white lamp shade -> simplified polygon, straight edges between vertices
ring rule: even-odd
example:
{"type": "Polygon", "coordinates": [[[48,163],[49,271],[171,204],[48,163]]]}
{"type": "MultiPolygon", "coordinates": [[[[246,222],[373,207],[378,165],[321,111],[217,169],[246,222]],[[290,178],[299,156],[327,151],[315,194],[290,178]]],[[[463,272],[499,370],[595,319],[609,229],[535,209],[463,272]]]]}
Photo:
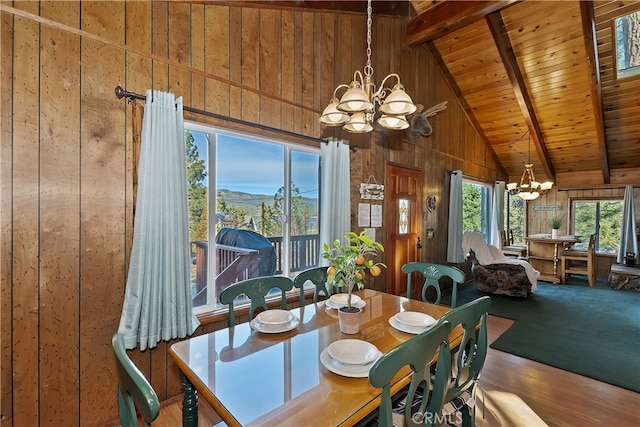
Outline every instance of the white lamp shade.
{"type": "Polygon", "coordinates": [[[344,125],[343,130],[353,133],[363,133],[370,132],[374,129],[370,122],[366,118],[364,113],[360,112],[361,113],[354,113],[351,117],[349,121],[344,125]]]}
{"type": "Polygon", "coordinates": [[[385,99],[379,109],[383,114],[392,115],[406,115],[414,113],[417,109],[410,97],[406,92],[401,84],[396,84],[390,94],[385,99]]]}
{"type": "Polygon", "coordinates": [[[522,191],[517,195],[523,199],[528,201],[537,199],[539,197],[539,193],[534,191],[535,192],[524,191],[522,191]]]}
{"type": "Polygon", "coordinates": [[[401,130],[406,129],[410,126],[404,115],[382,115],[377,121],[380,125],[387,129],[394,130],[401,130]]]}
{"type": "Polygon", "coordinates": [[[328,105],[323,112],[320,118],[320,122],[324,125],[329,126],[339,126],[345,123],[349,120],[348,114],[342,112],[337,109],[337,99],[334,98],[333,102],[328,105]]]}
{"type": "Polygon", "coordinates": [[[511,182],[513,183],[509,183],[506,185],[507,189],[507,190],[511,191],[516,189],[518,184],[515,182],[511,182]]]}
{"type": "Polygon", "coordinates": [[[542,183],[540,187],[541,190],[546,191],[550,190],[552,188],[553,184],[553,182],[549,181],[545,181],[547,182],[542,183]]]}
{"type": "Polygon", "coordinates": [[[365,91],[361,88],[359,83],[354,80],[351,84],[349,89],[345,92],[337,106],[338,110],[351,113],[356,112],[361,112],[373,109],[373,105],[370,101],[365,91]]]}

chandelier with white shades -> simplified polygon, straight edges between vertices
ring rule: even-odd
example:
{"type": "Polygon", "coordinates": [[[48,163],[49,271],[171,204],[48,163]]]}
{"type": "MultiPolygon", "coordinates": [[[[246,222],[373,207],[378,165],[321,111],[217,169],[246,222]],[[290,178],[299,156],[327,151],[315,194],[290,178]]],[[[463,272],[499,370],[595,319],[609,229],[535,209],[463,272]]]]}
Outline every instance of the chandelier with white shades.
{"type": "Polygon", "coordinates": [[[373,121],[376,114],[376,105],[378,105],[379,115],[376,122],[386,129],[395,130],[403,130],[410,126],[405,116],[415,112],[417,108],[405,90],[398,75],[393,73],[386,76],[377,90],[373,80],[373,68],[371,64],[371,41],[372,11],[371,0],[368,0],[367,11],[367,59],[363,74],[358,69],[354,73],[354,78],[350,85],[342,84],[335,88],[331,101],[324,110],[320,118],[321,124],[328,126],[343,126],[344,130],[353,133],[365,133],[373,131],[373,121]],[[394,79],[398,82],[390,89],[384,87],[389,79],[394,79]],[[343,89],[347,89],[338,101],[337,93],[343,89]]]}
{"type": "Polygon", "coordinates": [[[510,195],[517,195],[525,200],[535,200],[542,194],[546,193],[553,187],[553,182],[549,181],[542,183],[536,181],[530,157],[530,149],[531,137],[529,129],[527,132],[529,136],[529,161],[525,165],[525,169],[520,180],[519,184],[515,182],[508,183],[506,186],[510,195]]]}

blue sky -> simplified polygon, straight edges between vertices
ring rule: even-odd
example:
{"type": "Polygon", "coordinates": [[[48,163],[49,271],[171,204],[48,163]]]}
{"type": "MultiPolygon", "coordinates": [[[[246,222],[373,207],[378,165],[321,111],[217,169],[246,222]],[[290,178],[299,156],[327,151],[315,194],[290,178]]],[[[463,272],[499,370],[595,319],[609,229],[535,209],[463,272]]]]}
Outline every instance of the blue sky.
{"type": "MultiPolygon", "coordinates": [[[[228,135],[218,135],[217,165],[217,185],[219,189],[238,191],[254,194],[261,194],[274,195],[283,184],[284,178],[283,160],[284,156],[284,147],[276,144],[271,144],[228,135]]],[[[293,164],[292,171],[292,182],[300,188],[301,196],[318,198],[318,185],[317,178],[318,156],[300,151],[292,151],[293,164]]],[[[191,131],[200,156],[204,160],[209,174],[210,170],[207,156],[207,139],[203,133],[191,131]]]]}

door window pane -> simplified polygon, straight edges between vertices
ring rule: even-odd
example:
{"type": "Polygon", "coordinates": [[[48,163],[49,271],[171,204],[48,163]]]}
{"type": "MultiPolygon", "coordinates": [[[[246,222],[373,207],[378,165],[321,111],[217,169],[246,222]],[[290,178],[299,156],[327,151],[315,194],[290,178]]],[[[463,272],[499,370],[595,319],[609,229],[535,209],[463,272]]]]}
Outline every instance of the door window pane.
{"type": "Polygon", "coordinates": [[[409,223],[410,225],[409,217],[409,201],[406,199],[398,199],[398,208],[399,228],[398,232],[402,235],[409,233],[409,223]]]}

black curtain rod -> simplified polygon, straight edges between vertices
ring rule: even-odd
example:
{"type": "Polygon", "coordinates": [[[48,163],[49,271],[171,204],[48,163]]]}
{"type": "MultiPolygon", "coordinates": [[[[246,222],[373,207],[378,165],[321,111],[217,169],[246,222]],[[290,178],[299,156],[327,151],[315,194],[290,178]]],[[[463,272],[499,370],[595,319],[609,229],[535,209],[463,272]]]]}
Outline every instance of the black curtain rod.
{"type": "MultiPolygon", "coordinates": [[[[231,117],[225,116],[210,112],[185,106],[183,106],[183,110],[197,114],[203,115],[225,121],[229,121],[235,123],[267,131],[288,135],[293,137],[306,139],[315,142],[326,142],[326,141],[316,138],[288,131],[254,123],[231,117]]],[[[119,85],[115,87],[115,96],[119,99],[126,98],[130,102],[134,99],[146,100],[146,96],[125,90],[119,85]]],[[[350,145],[351,150],[355,152],[355,147],[350,145]]]]}

